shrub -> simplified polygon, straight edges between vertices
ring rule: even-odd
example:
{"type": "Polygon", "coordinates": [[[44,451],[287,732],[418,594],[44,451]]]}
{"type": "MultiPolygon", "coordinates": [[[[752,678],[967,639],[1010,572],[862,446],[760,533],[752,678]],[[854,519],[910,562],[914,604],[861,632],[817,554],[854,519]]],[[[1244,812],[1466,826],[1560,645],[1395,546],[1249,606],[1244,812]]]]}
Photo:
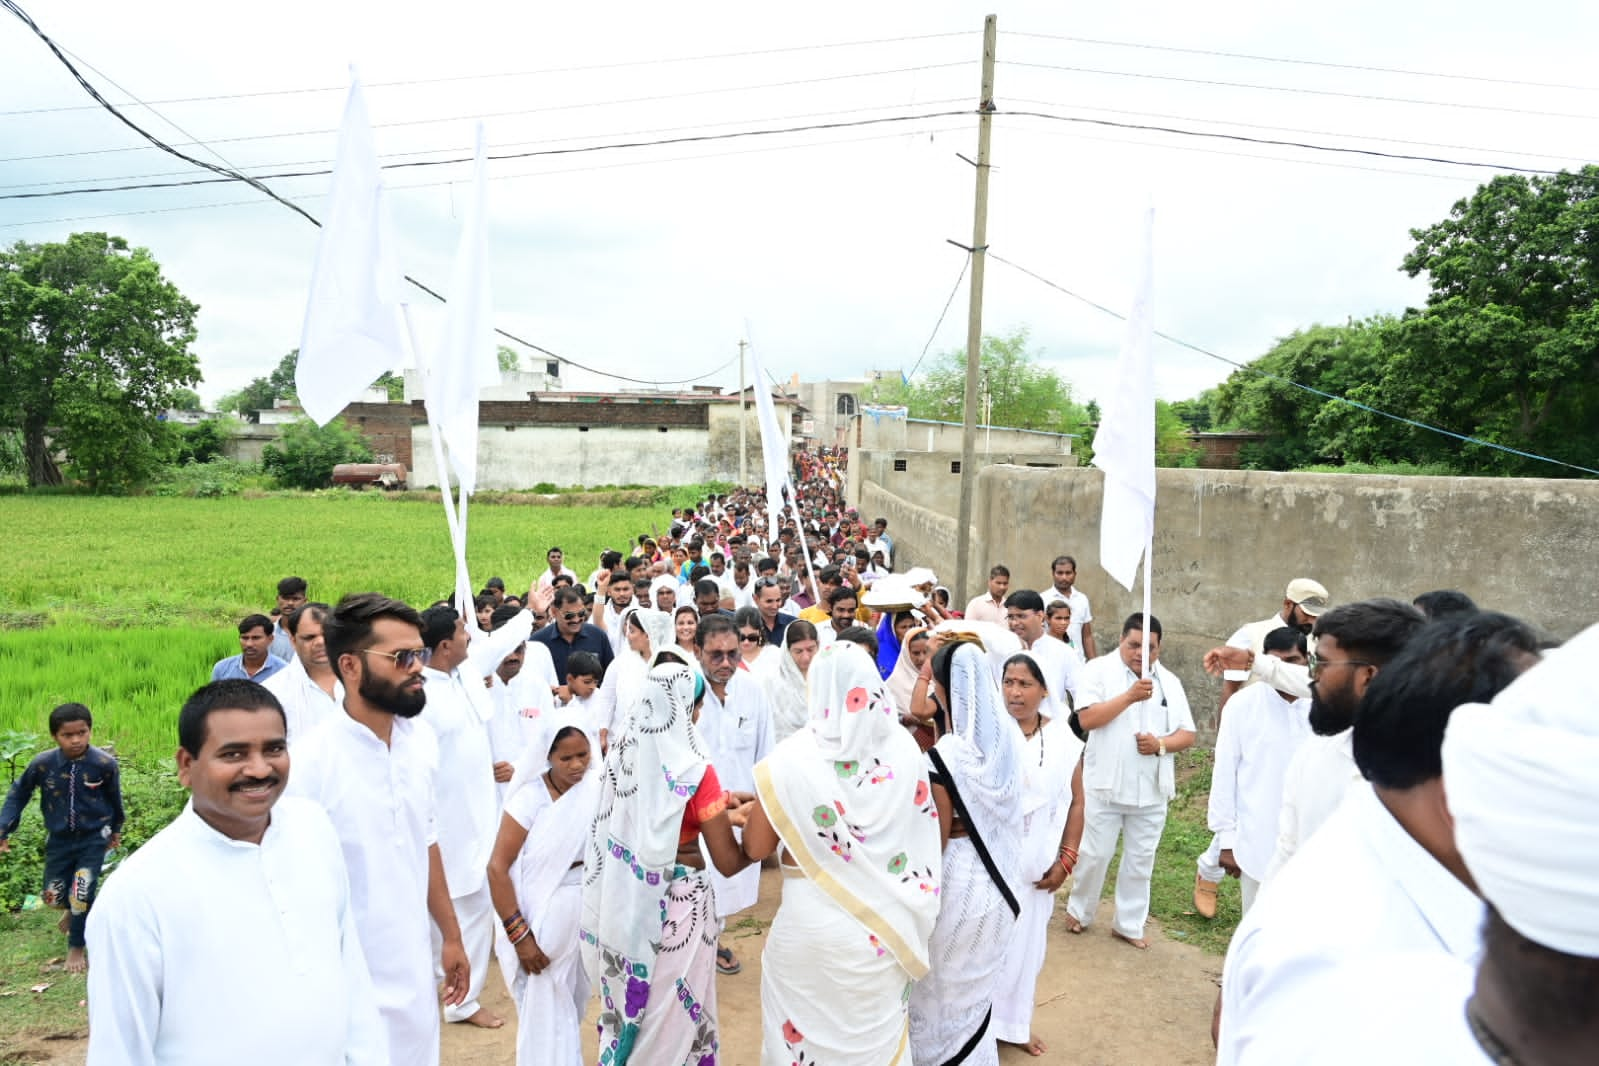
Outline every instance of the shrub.
{"type": "Polygon", "coordinates": [[[151,487],[151,495],[174,497],[212,498],[238,495],[261,470],[257,465],[232,460],[218,456],[206,462],[191,462],[167,467],[151,487]]]}
{"type": "Polygon", "coordinates": [[[320,428],[307,418],[285,426],[280,443],[267,445],[263,450],[263,468],[284,488],[317,489],[330,486],[334,467],[340,463],[372,461],[373,453],[363,434],[337,419],[320,428]]]}

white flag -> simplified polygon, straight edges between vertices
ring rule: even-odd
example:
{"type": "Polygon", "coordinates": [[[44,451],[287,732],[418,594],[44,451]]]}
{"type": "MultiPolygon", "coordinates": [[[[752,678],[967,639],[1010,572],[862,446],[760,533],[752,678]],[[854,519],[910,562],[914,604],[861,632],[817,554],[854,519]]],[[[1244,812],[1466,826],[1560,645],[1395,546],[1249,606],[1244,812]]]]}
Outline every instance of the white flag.
{"type": "Polygon", "coordinates": [[[320,235],[296,370],[296,388],[302,408],[317,425],[325,425],[384,373],[400,363],[403,351],[402,328],[399,312],[401,275],[361,84],[353,74],[340,133],[326,218],[320,235]]]}
{"type": "Polygon", "coordinates": [[[751,346],[753,381],[752,390],[754,394],[760,430],[767,495],[769,521],[768,540],[776,540],[780,527],[784,503],[782,493],[783,487],[789,482],[787,443],[777,416],[768,379],[765,374],[757,347],[751,346]]]}
{"type": "Polygon", "coordinates": [[[1101,421],[1093,442],[1093,464],[1105,472],[1099,558],[1104,568],[1121,586],[1132,589],[1141,557],[1153,533],[1155,498],[1155,401],[1152,360],[1153,321],[1152,306],[1153,270],[1152,237],[1154,214],[1152,207],[1146,215],[1139,277],[1118,366],[1115,390],[1103,406],[1101,421]]]}
{"type": "MultiPolygon", "coordinates": [[[[477,469],[479,403],[481,390],[499,383],[499,373],[492,313],[492,296],[489,272],[487,221],[487,173],[483,127],[478,125],[473,186],[466,205],[461,235],[449,286],[446,321],[442,338],[428,369],[424,398],[430,420],[441,432],[463,497],[474,492],[477,469]]],[[[445,483],[444,471],[440,471],[441,485],[445,483]]]]}

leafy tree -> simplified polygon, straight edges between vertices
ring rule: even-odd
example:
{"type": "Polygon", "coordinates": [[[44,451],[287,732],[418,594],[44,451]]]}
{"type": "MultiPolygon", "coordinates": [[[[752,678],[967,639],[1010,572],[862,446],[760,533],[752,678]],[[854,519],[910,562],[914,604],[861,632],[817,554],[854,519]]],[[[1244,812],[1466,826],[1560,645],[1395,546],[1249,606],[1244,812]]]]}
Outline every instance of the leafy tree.
{"type": "Polygon", "coordinates": [[[1162,467],[1192,467],[1197,465],[1199,454],[1198,446],[1192,437],[1190,427],[1177,412],[1173,404],[1162,400],[1156,400],[1156,465],[1162,467]]]}
{"type": "Polygon", "coordinates": [[[225,394],[220,398],[218,406],[222,412],[240,414],[273,408],[279,399],[294,401],[296,397],[294,380],[299,349],[294,349],[284,356],[269,375],[255,378],[243,388],[225,394]]]}
{"type": "Polygon", "coordinates": [[[519,371],[521,367],[521,361],[519,353],[505,345],[497,345],[497,356],[499,368],[502,373],[519,371]]]}
{"type": "MultiPolygon", "coordinates": [[[[985,389],[989,402],[989,418],[992,425],[1055,432],[1075,432],[1085,419],[1083,409],[1072,400],[1071,387],[1058,373],[1039,364],[1040,353],[1028,349],[1028,330],[1023,326],[1004,336],[984,335],[979,361],[981,404],[985,389]]],[[[950,421],[963,420],[964,383],[967,359],[965,349],[952,349],[938,355],[924,376],[906,386],[902,381],[879,380],[868,391],[871,402],[907,405],[911,417],[950,421]]]]}
{"type": "Polygon", "coordinates": [[[194,425],[176,427],[177,435],[176,447],[173,461],[179,464],[194,463],[206,463],[223,456],[226,443],[237,424],[236,420],[225,418],[209,418],[194,425]]]}
{"type": "Polygon", "coordinates": [[[336,418],[321,428],[309,419],[300,419],[285,426],[279,443],[266,445],[263,451],[263,468],[282,485],[293,488],[314,489],[330,486],[334,467],[343,462],[371,462],[373,453],[363,434],[336,418]]]}
{"type": "Polygon", "coordinates": [[[198,360],[192,350],[196,306],[165,278],[147,250],[130,248],[124,239],[101,233],[78,233],[61,243],[18,243],[0,252],[0,429],[21,432],[28,484],[34,486],[62,481],[52,452],[64,451],[74,472],[96,490],[121,489],[148,479],[162,460],[166,434],[157,417],[170,403],[174,389],[199,382],[198,360]]]}
{"type": "Polygon", "coordinates": [[[373,384],[386,390],[389,402],[394,403],[403,402],[405,386],[403,376],[395,374],[391,371],[387,371],[373,384]]]}
{"type": "Polygon", "coordinates": [[[189,388],[175,388],[172,392],[168,402],[169,409],[180,411],[199,411],[204,408],[198,394],[189,388]]]}

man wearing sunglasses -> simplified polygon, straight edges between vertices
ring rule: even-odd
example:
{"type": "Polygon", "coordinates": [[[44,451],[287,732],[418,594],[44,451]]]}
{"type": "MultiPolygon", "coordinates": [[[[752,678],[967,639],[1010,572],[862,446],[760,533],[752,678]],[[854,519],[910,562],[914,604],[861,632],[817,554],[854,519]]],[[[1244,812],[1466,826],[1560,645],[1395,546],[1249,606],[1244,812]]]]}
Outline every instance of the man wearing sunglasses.
{"type": "Polygon", "coordinates": [[[603,668],[609,668],[615,654],[605,631],[587,621],[591,613],[585,604],[583,595],[574,588],[563,587],[556,590],[552,610],[554,620],[548,625],[531,634],[530,641],[543,644],[548,648],[556,677],[565,678],[567,657],[574,651],[589,651],[598,656],[603,668]]]}
{"type": "Polygon", "coordinates": [[[334,824],[349,873],[356,924],[388,1042],[389,1062],[398,1066],[437,1066],[440,1046],[439,1003],[459,1005],[469,992],[469,966],[435,834],[434,765],[437,743],[429,726],[417,720],[427,701],[421,670],[427,659],[420,615],[405,603],[373,593],[347,595],[326,619],[323,633],[329,660],[345,688],[342,714],[310,733],[296,747],[288,792],[319,801],[334,824]],[[442,991],[434,986],[435,964],[441,964],[445,977],[442,991]],[[435,925],[441,942],[437,949],[430,943],[435,925]]]}

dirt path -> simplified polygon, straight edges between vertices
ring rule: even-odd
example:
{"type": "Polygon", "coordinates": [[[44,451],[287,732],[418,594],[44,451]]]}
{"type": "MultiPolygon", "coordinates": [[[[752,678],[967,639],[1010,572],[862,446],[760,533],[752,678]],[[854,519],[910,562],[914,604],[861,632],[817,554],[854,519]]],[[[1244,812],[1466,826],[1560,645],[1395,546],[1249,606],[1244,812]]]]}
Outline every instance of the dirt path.
{"type": "MultiPolygon", "coordinates": [[[[1208,1033],[1222,960],[1192,946],[1164,939],[1157,925],[1149,926],[1150,949],[1143,953],[1109,937],[1110,903],[1103,903],[1093,929],[1080,936],[1067,935],[1059,924],[1065,901],[1062,892],[1050,930],[1047,959],[1036,990],[1035,1033],[1051,1049],[1043,1061],[1085,1066],[1207,1066],[1215,1060],[1208,1033]]],[[[719,979],[722,1066],[758,1066],[760,1055],[760,956],[766,930],[775,911],[781,879],[776,870],[766,870],[757,907],[735,918],[726,941],[743,961],[743,973],[719,979]]],[[[515,1066],[515,1033],[513,1021],[500,1031],[482,1031],[463,1025],[446,1025],[443,1038],[442,1066],[515,1066]]],[[[85,1051],[83,1038],[38,1040],[38,1061],[57,1066],[83,1066],[85,1051]]],[[[515,1012],[495,966],[483,1004],[510,1020],[515,1012]]],[[[1001,1046],[1001,1061],[1011,1066],[1033,1061],[1017,1047],[1001,1046]]],[[[586,1062],[595,1062],[593,1021],[597,1006],[588,1014],[586,1062]]]]}

